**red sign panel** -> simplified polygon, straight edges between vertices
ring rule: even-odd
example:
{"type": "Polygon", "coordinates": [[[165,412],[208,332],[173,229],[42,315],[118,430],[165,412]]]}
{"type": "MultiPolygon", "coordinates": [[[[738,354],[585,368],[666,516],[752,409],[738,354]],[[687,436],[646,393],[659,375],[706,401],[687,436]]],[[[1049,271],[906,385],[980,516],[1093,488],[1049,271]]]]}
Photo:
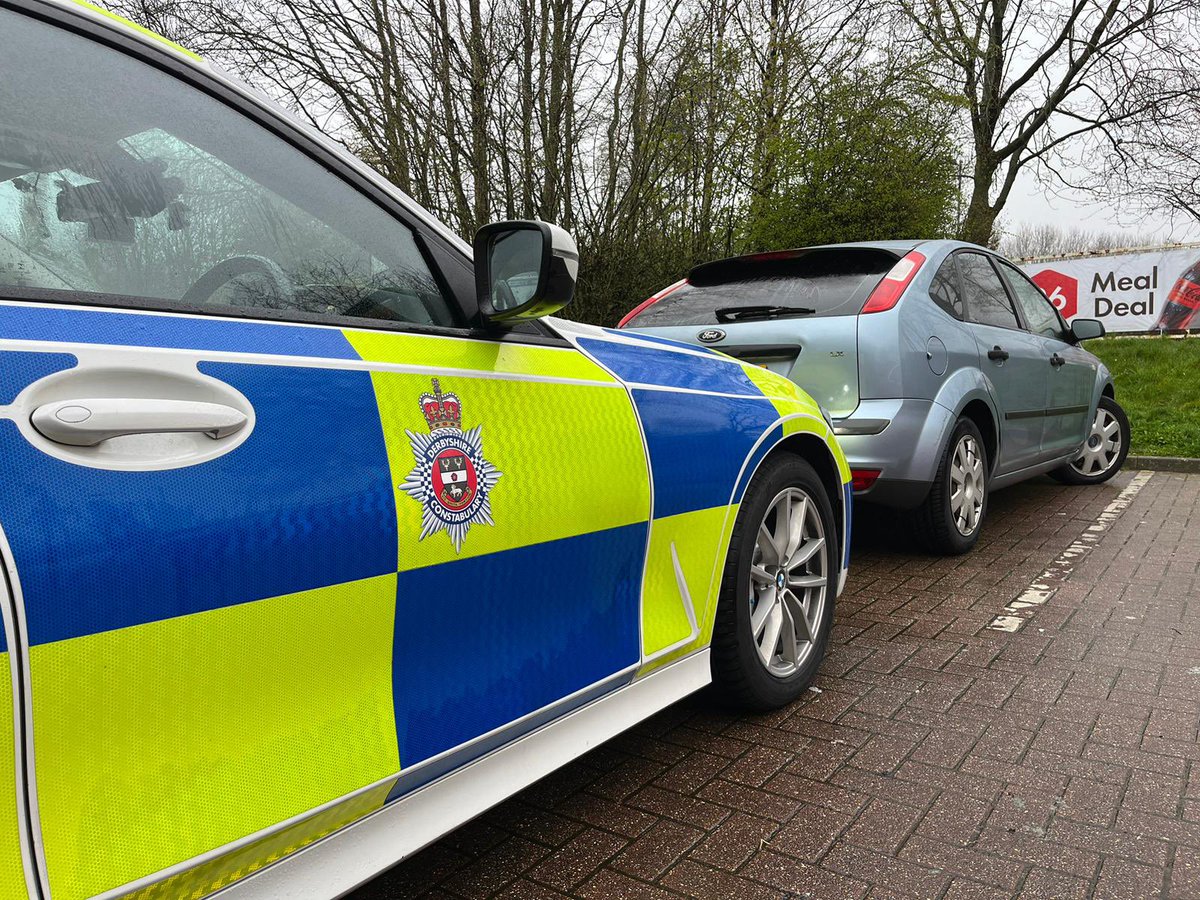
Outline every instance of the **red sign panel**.
{"type": "Polygon", "coordinates": [[[1051,302],[1065,319],[1069,320],[1076,315],[1078,308],[1078,296],[1079,284],[1076,278],[1063,274],[1052,269],[1046,269],[1031,277],[1033,281],[1046,293],[1051,302]]]}

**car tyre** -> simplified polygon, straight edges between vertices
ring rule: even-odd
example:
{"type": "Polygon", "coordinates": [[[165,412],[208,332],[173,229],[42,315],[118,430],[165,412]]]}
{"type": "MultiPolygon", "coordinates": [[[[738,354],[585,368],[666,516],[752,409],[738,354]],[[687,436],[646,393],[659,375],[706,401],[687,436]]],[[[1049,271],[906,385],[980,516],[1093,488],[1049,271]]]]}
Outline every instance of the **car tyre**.
{"type": "Polygon", "coordinates": [[[810,463],[796,456],[783,454],[766,459],[744,496],[734,526],[722,578],[711,647],[711,663],[715,688],[726,702],[743,709],[766,712],[798,699],[813,679],[825,652],[832,623],[839,573],[839,534],[827,490],[810,463]]]}
{"type": "Polygon", "coordinates": [[[1062,483],[1074,485],[1089,485],[1102,483],[1110,479],[1122,468],[1129,451],[1131,436],[1131,427],[1127,416],[1122,407],[1113,399],[1107,396],[1101,396],[1094,419],[1082,452],[1074,461],[1051,472],[1051,476],[1062,483]]]}
{"type": "Polygon", "coordinates": [[[945,449],[929,493],[924,502],[914,513],[913,522],[918,539],[931,552],[943,555],[958,555],[970,551],[977,542],[986,513],[989,498],[988,483],[989,461],[981,433],[973,421],[964,417],[958,420],[945,449]]]}

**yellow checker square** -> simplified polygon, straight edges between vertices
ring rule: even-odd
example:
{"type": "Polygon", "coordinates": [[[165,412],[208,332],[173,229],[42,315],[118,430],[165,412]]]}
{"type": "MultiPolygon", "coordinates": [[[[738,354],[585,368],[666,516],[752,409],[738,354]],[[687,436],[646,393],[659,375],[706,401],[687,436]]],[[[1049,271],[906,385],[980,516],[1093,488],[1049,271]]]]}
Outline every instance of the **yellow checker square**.
{"type": "Polygon", "coordinates": [[[819,408],[808,396],[802,392],[796,384],[787,378],[762,367],[750,364],[744,364],[743,369],[750,381],[762,391],[763,395],[769,398],[789,400],[802,405],[811,412],[819,415],[819,408]]]}
{"type": "Polygon", "coordinates": [[[644,667],[643,673],[689,652],[707,641],[711,634],[722,567],[738,505],[717,507],[657,519],[652,522],[643,597],[643,651],[649,656],[686,638],[692,630],[683,603],[687,602],[680,589],[676,560],[687,588],[699,632],[697,639],[644,667]]]}
{"type": "Polygon", "coordinates": [[[436,387],[431,376],[392,372],[372,372],[394,486],[399,539],[398,569],[404,571],[646,521],[650,507],[646,458],[637,422],[624,388],[533,380],[501,380],[484,376],[439,376],[436,387]],[[453,393],[464,434],[477,428],[478,453],[473,467],[483,483],[485,467],[489,471],[486,516],[475,515],[457,546],[450,531],[427,528],[426,506],[418,492],[432,478],[421,453],[439,422],[428,420],[420,398],[440,392],[443,399],[453,393]]]}
{"type": "Polygon", "coordinates": [[[378,331],[345,330],[345,337],[363,360],[376,363],[411,365],[435,365],[442,370],[460,369],[503,376],[531,376],[611,383],[616,381],[605,370],[574,349],[539,346],[513,342],[474,340],[378,331]]]}
{"type": "Polygon", "coordinates": [[[391,658],[397,576],[392,574],[32,647],[30,655],[39,804],[52,893],[56,900],[72,900],[103,892],[168,868],[381,781],[399,771],[392,691],[391,658]]]}

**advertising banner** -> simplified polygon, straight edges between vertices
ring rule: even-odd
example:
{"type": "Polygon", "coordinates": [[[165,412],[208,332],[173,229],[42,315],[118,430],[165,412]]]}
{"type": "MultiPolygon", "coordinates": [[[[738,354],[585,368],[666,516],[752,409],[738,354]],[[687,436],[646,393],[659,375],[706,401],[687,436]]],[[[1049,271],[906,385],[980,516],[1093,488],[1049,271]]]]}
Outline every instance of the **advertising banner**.
{"type": "Polygon", "coordinates": [[[1200,247],[1194,246],[1025,263],[1020,266],[1044,291],[1068,322],[1077,317],[1099,319],[1110,333],[1200,328],[1200,247]]]}

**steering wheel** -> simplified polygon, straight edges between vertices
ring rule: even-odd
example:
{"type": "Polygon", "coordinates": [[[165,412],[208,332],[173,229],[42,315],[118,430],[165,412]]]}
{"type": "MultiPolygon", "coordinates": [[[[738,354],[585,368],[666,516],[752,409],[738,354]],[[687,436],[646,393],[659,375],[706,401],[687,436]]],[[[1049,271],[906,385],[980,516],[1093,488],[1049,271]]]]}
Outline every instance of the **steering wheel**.
{"type": "Polygon", "coordinates": [[[237,278],[248,275],[262,275],[271,283],[278,306],[287,308],[294,305],[295,291],[290,279],[279,265],[268,258],[255,255],[239,255],[226,258],[213,266],[196,281],[181,298],[183,302],[195,305],[204,305],[212,303],[212,299],[219,289],[237,278]]]}

